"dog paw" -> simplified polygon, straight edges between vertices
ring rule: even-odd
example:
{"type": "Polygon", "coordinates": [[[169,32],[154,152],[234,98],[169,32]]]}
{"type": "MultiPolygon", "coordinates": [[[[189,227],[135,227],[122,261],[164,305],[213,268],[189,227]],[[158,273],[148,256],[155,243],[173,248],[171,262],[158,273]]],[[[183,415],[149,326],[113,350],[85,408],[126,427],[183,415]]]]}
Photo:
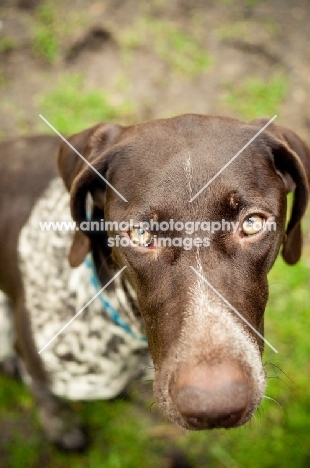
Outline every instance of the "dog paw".
{"type": "Polygon", "coordinates": [[[50,400],[46,400],[45,405],[39,408],[39,416],[43,429],[48,440],[56,446],[60,450],[68,452],[82,452],[88,447],[88,438],[85,431],[82,427],[79,416],[66,404],[52,397],[50,400]]]}
{"type": "Polygon", "coordinates": [[[54,445],[59,449],[66,452],[83,452],[87,448],[88,444],[88,438],[84,430],[80,428],[73,428],[72,430],[65,433],[57,440],[53,441],[54,445]]]}
{"type": "Polygon", "coordinates": [[[1,361],[0,364],[0,371],[7,376],[16,379],[20,379],[21,377],[19,365],[17,356],[9,356],[1,361]]]}

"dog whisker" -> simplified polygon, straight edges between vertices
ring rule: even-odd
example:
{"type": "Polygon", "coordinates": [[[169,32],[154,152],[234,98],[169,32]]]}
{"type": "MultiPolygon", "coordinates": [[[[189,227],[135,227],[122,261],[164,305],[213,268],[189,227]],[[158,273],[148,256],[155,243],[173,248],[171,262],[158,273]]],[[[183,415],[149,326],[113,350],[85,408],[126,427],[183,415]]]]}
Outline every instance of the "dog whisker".
{"type": "Polygon", "coordinates": [[[283,408],[281,404],[276,400],[275,399],[270,397],[266,395],[263,395],[263,398],[266,399],[267,399],[274,402],[275,403],[281,408],[283,414],[283,408]]]}
{"type": "Polygon", "coordinates": [[[153,408],[153,407],[156,403],[155,400],[151,402],[147,407],[148,411],[150,411],[151,412],[153,408]]]}
{"type": "Polygon", "coordinates": [[[285,386],[286,384],[286,387],[290,389],[291,388],[286,381],[282,379],[278,376],[267,376],[268,381],[269,380],[274,379],[281,381],[285,386]]]}
{"type": "Polygon", "coordinates": [[[266,361],[264,364],[264,367],[268,366],[266,365],[271,365],[273,370],[275,374],[274,376],[267,375],[267,379],[277,379],[281,381],[289,388],[290,388],[289,384],[277,374],[279,370],[291,383],[295,385],[295,383],[279,366],[275,364],[270,361],[266,361]]]}
{"type": "Polygon", "coordinates": [[[152,389],[146,389],[148,390],[139,391],[132,394],[133,397],[136,397],[140,395],[148,394],[152,395],[153,392],[152,389]]]}

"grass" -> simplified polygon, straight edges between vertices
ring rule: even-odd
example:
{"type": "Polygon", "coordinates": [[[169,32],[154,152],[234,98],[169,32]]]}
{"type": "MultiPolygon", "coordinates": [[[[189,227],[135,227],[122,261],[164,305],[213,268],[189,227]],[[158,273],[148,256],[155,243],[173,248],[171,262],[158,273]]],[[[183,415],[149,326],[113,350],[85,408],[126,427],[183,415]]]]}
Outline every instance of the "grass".
{"type": "Polygon", "coordinates": [[[309,399],[310,343],[308,336],[310,314],[309,299],[310,269],[303,261],[293,267],[286,266],[280,257],[269,275],[270,289],[270,298],[266,313],[266,337],[279,351],[279,355],[266,348],[263,362],[271,362],[283,370],[266,363],[268,379],[267,395],[278,401],[281,406],[270,400],[264,400],[253,421],[244,427],[230,431],[223,430],[198,433],[186,433],[178,430],[168,423],[154,421],[146,405],[143,409],[123,399],[112,402],[94,402],[75,405],[90,428],[91,444],[89,452],[83,455],[64,455],[48,445],[44,440],[33,413],[34,405],[27,391],[20,383],[0,377],[0,416],[7,439],[1,442],[0,449],[6,468],[42,468],[60,468],[68,466],[72,468],[135,468],[139,466],[146,468],[164,466],[161,456],[175,446],[182,448],[189,456],[194,468],[203,468],[209,466],[213,468],[270,468],[274,467],[289,468],[293,466],[300,468],[309,466],[310,455],[309,436],[310,403],[309,399]]]}
{"type": "Polygon", "coordinates": [[[233,22],[225,25],[218,28],[217,34],[220,39],[237,39],[244,40],[245,37],[247,42],[248,41],[254,40],[256,43],[261,42],[263,37],[267,40],[273,40],[280,30],[280,26],[276,21],[271,18],[256,18],[251,20],[242,20],[233,22]]]}
{"type": "Polygon", "coordinates": [[[293,267],[289,267],[279,258],[269,276],[270,286],[270,300],[265,314],[266,320],[266,337],[280,351],[277,355],[269,349],[265,349],[264,362],[272,362],[283,370],[266,363],[268,379],[267,395],[278,401],[281,406],[270,400],[264,400],[258,413],[253,421],[248,425],[235,431],[211,433],[206,435],[189,434],[183,441],[184,446],[197,454],[202,451],[203,443],[208,449],[212,462],[209,466],[216,467],[229,466],[259,468],[275,467],[288,468],[292,466],[307,467],[310,459],[310,448],[308,442],[310,407],[308,395],[310,342],[307,331],[310,317],[309,292],[310,270],[303,262],[293,267]]]}
{"type": "MultiPolygon", "coordinates": [[[[123,100],[114,102],[109,93],[98,89],[86,89],[84,85],[84,78],[79,74],[66,73],[59,79],[54,88],[49,93],[37,98],[37,107],[40,113],[52,123],[58,131],[65,134],[78,132],[101,121],[112,121],[126,118],[132,114],[133,110],[133,103],[123,100]]],[[[48,130],[44,124],[41,131],[48,130]]]]}
{"type": "Polygon", "coordinates": [[[149,17],[150,18],[140,18],[129,28],[119,35],[119,43],[123,52],[127,58],[130,57],[133,51],[138,49],[149,48],[173,71],[187,76],[193,78],[207,70],[212,65],[212,57],[199,40],[194,34],[190,34],[182,30],[178,25],[171,21],[158,19],[149,17]]]}
{"type": "Polygon", "coordinates": [[[0,412],[2,423],[2,427],[7,436],[7,440],[1,440],[0,449],[2,456],[2,466],[9,468],[39,468],[43,466],[47,468],[58,468],[68,466],[69,460],[71,468],[80,468],[84,467],[99,468],[136,468],[137,466],[154,467],[158,466],[158,454],[150,445],[146,430],[150,423],[150,419],[147,415],[141,419],[137,415],[137,411],[133,405],[121,400],[113,402],[95,402],[82,404],[76,403],[76,410],[80,412],[91,428],[92,444],[87,454],[83,455],[76,454],[70,455],[61,453],[47,443],[41,433],[35,417],[33,401],[25,387],[21,383],[0,377],[0,412]],[[2,454],[5,453],[5,460],[2,454]]]}
{"type": "Polygon", "coordinates": [[[255,77],[249,77],[239,84],[235,85],[227,85],[227,93],[223,100],[227,106],[239,116],[246,119],[250,119],[263,116],[271,116],[275,114],[279,114],[279,109],[287,95],[288,89],[288,78],[283,74],[275,72],[268,81],[263,81],[262,79],[255,77]]]}
{"type": "Polygon", "coordinates": [[[15,49],[16,45],[16,42],[14,38],[9,36],[6,36],[0,39],[0,54],[6,53],[11,51],[15,49]]]}
{"type": "Polygon", "coordinates": [[[41,3],[35,10],[33,21],[33,31],[32,50],[35,56],[51,64],[55,62],[60,56],[62,48],[66,46],[68,37],[73,33],[77,32],[82,27],[86,27],[88,23],[88,17],[83,10],[72,9],[72,11],[66,13],[65,20],[62,16],[65,14],[61,8],[61,1],[54,2],[50,0],[41,3]]]}
{"type": "Polygon", "coordinates": [[[57,10],[51,2],[43,3],[37,7],[35,15],[35,23],[33,33],[33,42],[32,46],[34,54],[50,63],[54,62],[58,56],[59,52],[59,20],[57,16],[57,10]]]}

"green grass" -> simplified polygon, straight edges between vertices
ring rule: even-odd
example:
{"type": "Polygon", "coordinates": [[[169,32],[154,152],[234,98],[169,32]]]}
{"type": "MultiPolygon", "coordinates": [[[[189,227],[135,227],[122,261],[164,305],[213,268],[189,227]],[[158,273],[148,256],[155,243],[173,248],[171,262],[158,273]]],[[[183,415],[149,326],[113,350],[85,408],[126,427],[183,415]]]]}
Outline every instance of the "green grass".
{"type": "Polygon", "coordinates": [[[34,54],[48,62],[54,62],[59,54],[59,41],[60,39],[59,20],[57,16],[57,10],[51,2],[43,3],[37,7],[35,15],[35,23],[33,33],[33,42],[32,46],[34,54]]]}
{"type": "Polygon", "coordinates": [[[205,445],[212,467],[238,467],[265,468],[274,467],[289,468],[293,466],[300,467],[308,467],[310,459],[309,432],[310,425],[309,374],[310,341],[308,334],[310,318],[309,295],[310,269],[302,263],[290,268],[279,258],[269,276],[270,286],[270,300],[265,315],[266,338],[279,350],[278,355],[267,347],[264,356],[264,362],[269,361],[283,369],[273,368],[272,364],[266,364],[268,379],[267,395],[278,401],[282,407],[270,400],[264,400],[258,413],[250,424],[234,431],[223,432],[219,431],[206,434],[188,434],[182,442],[183,446],[193,453],[193,460],[197,460],[197,453],[202,454],[205,445]]]}
{"type": "Polygon", "coordinates": [[[271,116],[275,114],[279,114],[280,107],[287,95],[288,89],[288,78],[280,73],[274,73],[272,77],[267,81],[263,81],[262,79],[255,77],[247,77],[244,81],[237,85],[227,85],[227,93],[224,99],[225,104],[239,116],[246,119],[250,119],[263,116],[271,116]]]}
{"type": "Polygon", "coordinates": [[[47,468],[60,468],[69,466],[73,468],[89,467],[94,468],[116,468],[157,467],[160,459],[157,450],[156,444],[152,445],[147,434],[147,429],[150,425],[150,418],[148,412],[140,419],[136,407],[122,400],[111,402],[74,403],[75,408],[81,415],[91,429],[90,433],[92,441],[89,451],[85,455],[76,454],[70,455],[62,453],[46,442],[37,422],[34,402],[25,387],[20,383],[0,376],[0,415],[2,423],[2,430],[5,435],[0,441],[1,458],[0,465],[9,468],[39,468],[43,466],[47,468]]]}
{"type": "Polygon", "coordinates": [[[43,2],[36,8],[32,23],[33,40],[32,41],[32,50],[35,56],[46,62],[53,63],[60,57],[62,50],[66,48],[68,37],[81,29],[82,31],[87,27],[89,19],[87,12],[81,9],[73,9],[65,14],[61,7],[61,2],[55,2],[49,0],[43,2]],[[64,14],[66,15],[64,19],[64,14]]]}
{"type": "Polygon", "coordinates": [[[265,315],[266,337],[278,350],[278,355],[267,347],[264,356],[268,378],[267,395],[278,401],[281,406],[270,400],[264,400],[252,422],[241,428],[229,431],[221,430],[198,433],[185,433],[164,422],[155,423],[146,405],[144,409],[124,400],[112,402],[93,402],[85,404],[75,403],[76,408],[90,427],[91,443],[89,453],[82,455],[63,455],[45,442],[34,416],[34,404],[26,389],[18,383],[0,377],[0,414],[2,426],[7,434],[0,446],[7,468],[42,468],[60,468],[69,466],[73,468],[134,468],[138,467],[149,468],[164,466],[161,455],[176,445],[188,453],[194,468],[223,468],[274,468],[308,467],[310,459],[309,431],[310,427],[309,372],[310,341],[308,336],[310,316],[309,298],[310,268],[303,261],[293,267],[286,266],[280,257],[269,275],[270,289],[270,298],[265,315]],[[279,367],[273,367],[268,361],[279,367]]]}
{"type": "Polygon", "coordinates": [[[222,26],[217,29],[217,36],[221,39],[237,39],[244,40],[245,37],[247,42],[253,40],[257,43],[262,42],[262,38],[273,40],[280,30],[280,25],[276,21],[271,18],[257,18],[250,20],[242,20],[233,22],[222,26]]]}
{"type": "Polygon", "coordinates": [[[10,51],[14,50],[16,46],[16,42],[14,38],[9,36],[6,36],[0,39],[0,54],[9,52],[10,51]]]}
{"type": "Polygon", "coordinates": [[[178,25],[171,21],[165,20],[160,20],[151,17],[147,18],[140,18],[129,28],[119,35],[119,43],[122,50],[126,57],[132,58],[132,52],[137,49],[149,48],[172,70],[178,73],[183,74],[191,78],[195,77],[207,70],[212,65],[212,58],[209,52],[205,49],[200,41],[194,34],[190,34],[182,30],[178,25]]]}
{"type": "Polygon", "coordinates": [[[33,50],[35,54],[41,58],[45,59],[46,61],[51,63],[55,61],[58,55],[59,51],[59,45],[58,40],[54,33],[45,26],[38,26],[35,30],[34,38],[33,43],[33,50]]]}
{"type": "MultiPolygon", "coordinates": [[[[85,89],[83,75],[67,73],[60,78],[53,89],[47,94],[37,98],[37,104],[38,112],[42,114],[59,131],[66,134],[80,131],[89,126],[94,125],[102,121],[111,121],[124,119],[131,115],[133,111],[133,103],[124,100],[120,102],[114,103],[109,93],[103,90],[95,89],[85,89]]],[[[49,129],[43,124],[40,129],[47,131],[49,129]]]]}

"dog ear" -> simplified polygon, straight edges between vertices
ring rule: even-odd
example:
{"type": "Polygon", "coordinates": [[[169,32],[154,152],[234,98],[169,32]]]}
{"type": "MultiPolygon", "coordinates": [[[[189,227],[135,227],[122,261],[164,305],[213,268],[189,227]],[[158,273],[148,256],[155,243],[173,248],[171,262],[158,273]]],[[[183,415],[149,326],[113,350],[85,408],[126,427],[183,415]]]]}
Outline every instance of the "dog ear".
{"type": "Polygon", "coordinates": [[[90,137],[98,127],[97,125],[71,136],[67,139],[68,143],[64,141],[60,144],[57,156],[57,164],[59,172],[69,192],[70,191],[72,183],[77,175],[86,163],[83,160],[78,153],[88,160],[89,154],[88,142],[90,137]]]}
{"type": "MultiPolygon", "coordinates": [[[[84,174],[81,180],[88,181],[95,179],[99,179],[98,183],[102,185],[100,177],[93,170],[93,165],[98,156],[111,146],[120,133],[121,127],[116,125],[108,124],[99,124],[74,135],[68,138],[68,142],[62,142],[59,148],[57,159],[58,169],[67,189],[71,194],[71,211],[73,219],[79,224],[91,217],[91,213],[86,213],[86,200],[89,187],[85,191],[76,181],[80,179],[80,175],[84,174]]],[[[80,265],[91,248],[91,240],[89,232],[78,230],[74,234],[69,256],[69,262],[71,267],[76,267],[80,265]]]]}
{"type": "MultiPolygon", "coordinates": [[[[271,147],[274,158],[274,162],[276,170],[281,177],[285,185],[287,192],[293,192],[294,196],[291,214],[286,231],[286,236],[283,244],[282,255],[285,261],[289,264],[294,264],[300,259],[302,247],[301,219],[305,212],[308,203],[310,180],[310,151],[306,144],[292,131],[272,123],[267,128],[264,132],[265,135],[270,135],[269,143],[271,147]]],[[[256,119],[251,124],[262,128],[268,121],[268,119],[256,119]]]]}

